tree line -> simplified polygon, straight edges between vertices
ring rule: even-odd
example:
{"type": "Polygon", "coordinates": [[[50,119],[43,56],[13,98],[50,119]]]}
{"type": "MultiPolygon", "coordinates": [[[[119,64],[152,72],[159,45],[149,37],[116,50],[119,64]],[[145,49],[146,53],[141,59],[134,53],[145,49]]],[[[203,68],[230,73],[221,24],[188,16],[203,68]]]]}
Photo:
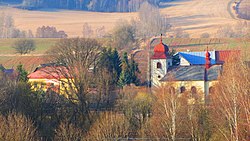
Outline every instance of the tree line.
{"type": "Polygon", "coordinates": [[[240,57],[232,59],[224,65],[222,74],[208,97],[205,97],[205,103],[203,93],[198,90],[186,91],[181,94],[173,88],[171,83],[163,87],[157,88],[152,92],[141,87],[129,86],[130,83],[136,82],[131,71],[134,65],[132,60],[127,57],[125,53],[120,60],[118,53],[115,49],[108,49],[102,48],[100,44],[92,39],[84,39],[77,38],[73,39],[63,39],[48,53],[50,61],[63,66],[71,70],[70,73],[59,70],[66,76],[68,76],[69,81],[59,80],[71,87],[65,90],[67,96],[51,90],[45,92],[40,89],[34,90],[27,81],[27,74],[22,65],[18,65],[18,74],[17,79],[13,80],[1,74],[0,89],[0,119],[1,126],[0,131],[0,139],[4,140],[118,140],[138,139],[157,140],[225,140],[232,141],[249,140],[250,122],[249,117],[250,101],[249,94],[250,82],[249,67],[240,57]],[[92,74],[89,73],[91,67],[92,74]],[[126,73],[127,69],[131,72],[126,73]]]}
{"type": "Polygon", "coordinates": [[[63,30],[57,31],[56,27],[50,26],[46,26],[38,27],[36,31],[36,32],[35,36],[31,30],[29,30],[27,31],[18,29],[15,25],[14,22],[14,20],[12,16],[8,14],[3,13],[1,14],[0,15],[0,38],[67,38],[68,36],[63,30]]]}
{"type": "Polygon", "coordinates": [[[23,0],[23,4],[22,8],[34,9],[45,8],[56,8],[69,9],[86,10],[90,11],[107,12],[130,12],[137,11],[140,7],[143,2],[148,2],[156,6],[158,6],[160,2],[160,0],[101,0],[97,1],[93,0],[55,0],[52,2],[48,0],[23,0]]]}

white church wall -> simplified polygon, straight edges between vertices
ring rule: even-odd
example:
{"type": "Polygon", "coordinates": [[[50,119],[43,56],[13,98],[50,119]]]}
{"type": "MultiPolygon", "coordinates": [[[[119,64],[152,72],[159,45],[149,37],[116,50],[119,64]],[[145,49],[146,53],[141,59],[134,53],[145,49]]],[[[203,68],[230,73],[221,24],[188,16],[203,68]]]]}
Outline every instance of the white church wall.
{"type": "MultiPolygon", "coordinates": [[[[191,91],[191,87],[194,86],[195,86],[197,90],[204,93],[205,92],[205,88],[204,81],[173,81],[169,82],[165,81],[167,82],[160,81],[162,86],[167,85],[168,85],[170,82],[172,86],[173,84],[173,88],[174,86],[177,92],[180,92],[180,88],[183,87],[185,87],[186,91],[191,91]]],[[[209,88],[215,85],[218,81],[210,81],[208,82],[209,88]]]]}
{"type": "Polygon", "coordinates": [[[152,59],[151,62],[151,82],[152,86],[160,86],[160,83],[159,79],[160,80],[166,75],[168,66],[168,63],[166,59],[152,59]],[[157,63],[161,63],[161,68],[157,68],[157,63]]]}

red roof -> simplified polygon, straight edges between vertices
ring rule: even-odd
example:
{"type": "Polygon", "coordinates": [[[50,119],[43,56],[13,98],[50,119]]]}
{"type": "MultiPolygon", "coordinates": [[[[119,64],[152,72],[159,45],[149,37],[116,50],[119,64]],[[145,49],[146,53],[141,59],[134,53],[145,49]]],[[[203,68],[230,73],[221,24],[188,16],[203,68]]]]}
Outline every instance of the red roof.
{"type": "Polygon", "coordinates": [[[222,51],[216,51],[215,56],[216,54],[216,63],[223,63],[229,59],[230,57],[235,56],[240,56],[240,50],[224,50],[222,51]]]}
{"type": "Polygon", "coordinates": [[[153,56],[152,55],[151,59],[166,59],[167,57],[166,53],[162,52],[155,52],[153,56]]]}
{"type": "Polygon", "coordinates": [[[38,69],[34,72],[28,75],[28,78],[31,79],[62,79],[67,77],[65,76],[70,76],[67,68],[63,66],[48,66],[38,69]]]}
{"type": "Polygon", "coordinates": [[[161,42],[159,44],[154,47],[154,52],[168,52],[169,50],[168,46],[164,44],[163,43],[161,38],[161,42]]]}
{"type": "Polygon", "coordinates": [[[155,46],[154,49],[154,55],[150,58],[153,59],[166,59],[168,56],[169,49],[167,45],[163,44],[162,40],[162,36],[160,42],[160,43],[155,46]]]}

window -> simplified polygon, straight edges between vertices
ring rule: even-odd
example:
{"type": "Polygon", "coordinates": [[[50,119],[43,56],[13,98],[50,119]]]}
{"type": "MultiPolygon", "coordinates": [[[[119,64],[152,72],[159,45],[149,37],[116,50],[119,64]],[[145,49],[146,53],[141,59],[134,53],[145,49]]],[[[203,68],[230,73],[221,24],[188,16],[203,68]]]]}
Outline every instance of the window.
{"type": "Polygon", "coordinates": [[[36,82],[33,84],[34,88],[38,88],[38,83],[36,82]]]}
{"type": "Polygon", "coordinates": [[[200,97],[199,96],[197,93],[197,88],[194,86],[191,87],[191,92],[190,96],[191,98],[195,98],[196,100],[200,97]]]}
{"type": "Polygon", "coordinates": [[[192,94],[196,94],[197,92],[197,88],[194,86],[191,87],[191,92],[192,94]]]}
{"type": "Polygon", "coordinates": [[[160,69],[162,68],[162,65],[159,61],[157,64],[157,68],[160,69]]]}
{"type": "Polygon", "coordinates": [[[210,86],[212,87],[209,87],[209,93],[212,94],[213,94],[215,90],[214,91],[214,87],[210,86]]]}
{"type": "Polygon", "coordinates": [[[180,93],[184,93],[186,90],[187,89],[183,86],[181,87],[180,88],[180,93]]]}

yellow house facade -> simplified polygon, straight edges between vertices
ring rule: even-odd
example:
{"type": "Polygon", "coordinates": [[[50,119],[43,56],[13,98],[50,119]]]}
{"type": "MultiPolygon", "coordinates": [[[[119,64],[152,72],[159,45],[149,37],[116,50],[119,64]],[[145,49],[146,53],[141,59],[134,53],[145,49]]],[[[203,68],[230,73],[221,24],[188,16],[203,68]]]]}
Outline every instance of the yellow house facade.
{"type": "Polygon", "coordinates": [[[70,76],[66,74],[63,73],[68,73],[68,71],[65,67],[61,66],[46,66],[44,67],[38,67],[35,71],[28,75],[29,81],[30,84],[31,82],[32,88],[33,90],[38,91],[45,91],[43,92],[49,91],[53,91],[55,92],[66,96],[66,89],[69,89],[69,85],[70,81],[73,81],[73,79],[67,78],[64,76],[70,76]]]}

